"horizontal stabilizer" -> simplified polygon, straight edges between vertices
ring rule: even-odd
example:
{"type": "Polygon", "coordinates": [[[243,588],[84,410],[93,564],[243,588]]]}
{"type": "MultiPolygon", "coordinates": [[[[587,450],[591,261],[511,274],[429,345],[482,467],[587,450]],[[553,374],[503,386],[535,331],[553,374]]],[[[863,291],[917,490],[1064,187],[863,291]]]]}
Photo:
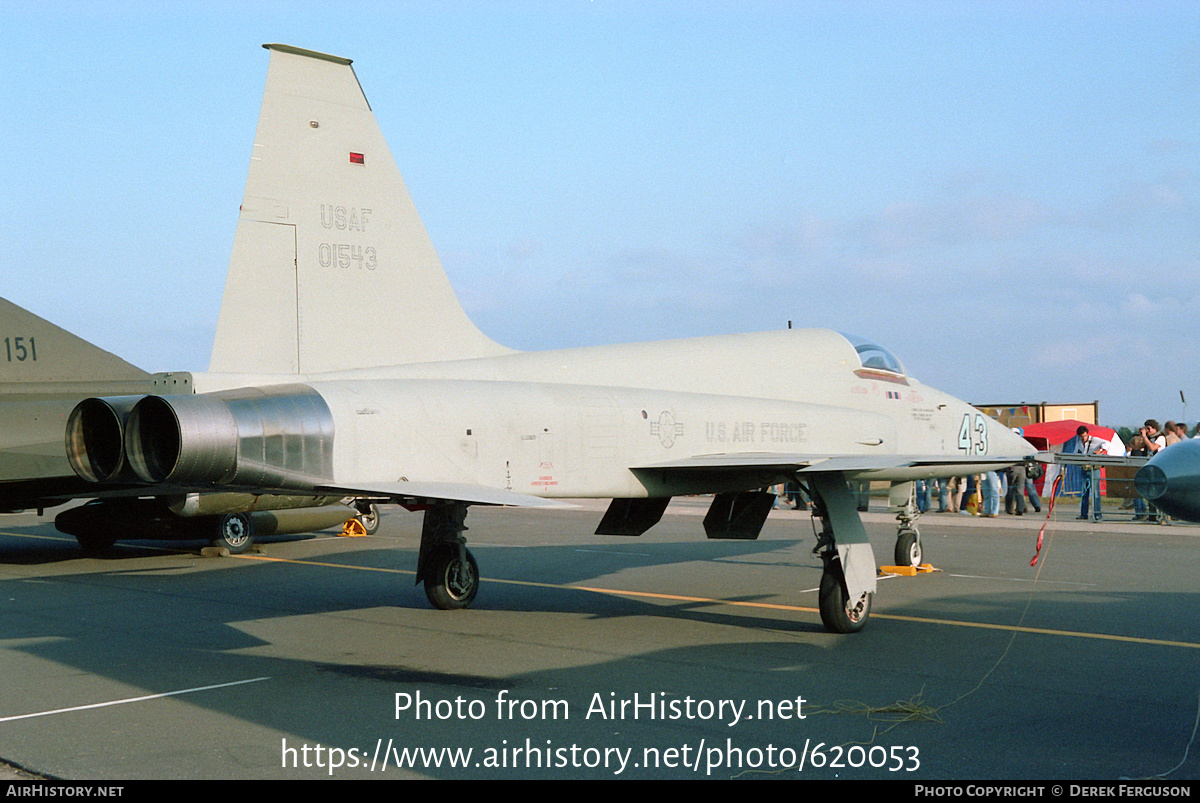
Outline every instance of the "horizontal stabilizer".
{"type": "Polygon", "coordinates": [[[818,472],[839,471],[851,474],[864,474],[875,471],[884,472],[889,470],[910,469],[916,474],[926,470],[934,475],[962,475],[997,470],[1023,461],[1025,456],[977,456],[973,455],[951,456],[944,455],[926,456],[845,456],[833,457],[814,462],[806,468],[801,470],[801,474],[818,472]]]}

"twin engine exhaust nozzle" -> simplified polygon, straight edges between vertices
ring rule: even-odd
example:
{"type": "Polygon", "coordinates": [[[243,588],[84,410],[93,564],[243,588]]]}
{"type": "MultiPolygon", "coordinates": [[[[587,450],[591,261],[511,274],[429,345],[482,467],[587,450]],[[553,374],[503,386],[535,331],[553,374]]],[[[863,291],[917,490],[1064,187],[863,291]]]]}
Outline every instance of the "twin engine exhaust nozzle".
{"type": "Polygon", "coordinates": [[[78,476],[93,483],[144,483],[185,488],[223,486],[305,490],[332,478],[333,418],[326,402],[315,389],[302,384],[264,388],[248,388],[197,395],[88,398],[78,404],[68,417],[65,439],[68,460],[78,476]]]}

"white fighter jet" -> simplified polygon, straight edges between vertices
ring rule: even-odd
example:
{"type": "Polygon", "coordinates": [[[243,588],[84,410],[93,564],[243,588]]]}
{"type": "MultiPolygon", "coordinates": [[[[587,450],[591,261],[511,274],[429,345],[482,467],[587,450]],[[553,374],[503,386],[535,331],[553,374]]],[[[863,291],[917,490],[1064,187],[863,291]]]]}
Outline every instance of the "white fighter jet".
{"type": "MultiPolygon", "coordinates": [[[[137,482],[147,496],[231,492],[271,495],[344,496],[391,502],[425,513],[416,576],[437,608],[465,608],[476,596],[480,574],[462,535],[468,505],[554,505],[567,498],[612,498],[597,532],[637,536],[657,523],[672,495],[714,494],[704,526],[709,538],[755,538],[773,501],[761,488],[785,481],[806,484],[823,524],[820,545],[825,567],[819,593],[822,621],[834,632],[856,632],[868,620],[877,567],[848,482],[963,475],[1023,461],[1035,451],[1025,441],[965,403],[915,381],[887,349],[828,330],[791,330],[523,354],[496,344],[475,327],[462,309],[433,249],[348,59],[272,44],[268,76],[209,372],[184,376],[187,393],[86,399],[69,416],[66,438],[69,461],[80,477],[93,482],[137,482]],[[348,321],[343,312],[366,305],[376,313],[348,321]]],[[[904,519],[895,551],[904,562],[920,562],[920,535],[904,519]]],[[[244,514],[230,513],[225,525],[238,534],[251,526],[244,514]]]]}

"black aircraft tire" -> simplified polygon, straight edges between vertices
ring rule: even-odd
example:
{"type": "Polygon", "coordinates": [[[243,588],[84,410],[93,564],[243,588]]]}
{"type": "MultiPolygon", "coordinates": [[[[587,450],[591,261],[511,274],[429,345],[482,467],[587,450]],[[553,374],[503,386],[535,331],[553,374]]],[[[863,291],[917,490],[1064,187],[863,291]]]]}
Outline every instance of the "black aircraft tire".
{"type": "Polygon", "coordinates": [[[858,632],[863,628],[870,614],[872,595],[868,594],[861,610],[855,611],[851,610],[841,571],[840,564],[834,564],[823,572],[819,590],[819,608],[822,621],[827,630],[831,632],[845,634],[858,632]]]}
{"type": "Polygon", "coordinates": [[[227,549],[231,554],[241,554],[248,550],[254,541],[254,537],[251,519],[247,514],[239,513],[232,513],[218,517],[217,532],[212,541],[214,546],[227,549]]]}
{"type": "Polygon", "coordinates": [[[923,554],[922,547],[916,533],[909,531],[898,534],[894,557],[897,566],[917,566],[921,565],[923,554]]]}
{"type": "Polygon", "coordinates": [[[374,504],[369,504],[365,510],[360,508],[357,518],[367,535],[374,535],[379,531],[381,517],[378,505],[374,504]]]}
{"type": "Polygon", "coordinates": [[[466,561],[460,560],[458,547],[452,545],[440,547],[430,557],[432,564],[424,582],[425,593],[430,603],[436,608],[443,610],[454,610],[467,608],[473,601],[479,589],[479,573],[477,563],[470,550],[464,550],[466,561]]]}

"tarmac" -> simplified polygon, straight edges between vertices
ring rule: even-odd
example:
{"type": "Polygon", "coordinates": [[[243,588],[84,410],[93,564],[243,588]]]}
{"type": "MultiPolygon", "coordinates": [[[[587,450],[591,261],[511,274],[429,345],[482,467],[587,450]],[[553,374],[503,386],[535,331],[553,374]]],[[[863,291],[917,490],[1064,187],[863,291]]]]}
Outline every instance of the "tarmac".
{"type": "MultiPolygon", "coordinates": [[[[0,516],[0,760],[37,777],[66,780],[336,778],[861,778],[914,780],[1200,778],[1200,616],[1196,615],[1199,526],[1155,526],[1124,520],[1076,521],[1077,505],[1060,506],[1055,518],[926,514],[919,521],[930,574],[880,578],[871,619],[861,633],[841,637],[823,631],[816,606],[821,569],[807,512],[775,510],[756,541],[706,541],[700,523],[707,499],[674,500],[660,524],[639,539],[592,535],[605,503],[586,500],[570,511],[471,508],[467,535],[485,580],[469,611],[433,611],[413,579],[421,515],[390,508],[377,536],[343,539],[330,533],[269,539],[260,554],[226,558],[201,557],[201,543],[124,542],[100,557],[87,557],[46,518],[25,514],[0,516]],[[1030,566],[1041,525],[1047,525],[1037,566],[1030,566]]],[[[890,563],[896,522],[878,503],[863,517],[880,563],[890,563]]]]}

